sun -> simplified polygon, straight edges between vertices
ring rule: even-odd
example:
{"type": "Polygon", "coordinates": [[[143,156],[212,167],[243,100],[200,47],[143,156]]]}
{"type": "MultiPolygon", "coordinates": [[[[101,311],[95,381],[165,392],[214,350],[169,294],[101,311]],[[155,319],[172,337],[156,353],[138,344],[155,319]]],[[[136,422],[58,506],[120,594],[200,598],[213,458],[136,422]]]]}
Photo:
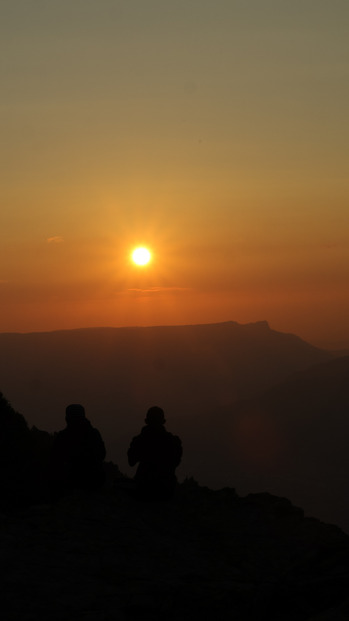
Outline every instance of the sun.
{"type": "Polygon", "coordinates": [[[151,258],[151,254],[149,250],[147,248],[143,247],[138,247],[132,251],[132,260],[136,265],[140,266],[144,266],[148,264],[150,262],[151,258]]]}

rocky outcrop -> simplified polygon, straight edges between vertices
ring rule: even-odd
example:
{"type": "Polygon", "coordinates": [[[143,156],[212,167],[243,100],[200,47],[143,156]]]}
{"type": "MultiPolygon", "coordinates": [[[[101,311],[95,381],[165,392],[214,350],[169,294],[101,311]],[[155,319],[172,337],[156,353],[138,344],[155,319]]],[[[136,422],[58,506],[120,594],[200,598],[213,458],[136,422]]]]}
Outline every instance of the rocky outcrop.
{"type": "Polygon", "coordinates": [[[113,463],[106,464],[106,486],[99,494],[74,491],[57,501],[48,502],[45,492],[45,470],[52,436],[36,429],[29,429],[23,417],[14,411],[5,399],[0,396],[1,449],[1,512],[0,516],[1,580],[0,610],[5,621],[57,621],[62,619],[104,621],[188,621],[193,619],[289,621],[342,621],[348,618],[349,538],[339,528],[305,517],[302,510],[293,506],[288,500],[266,493],[239,497],[231,487],[213,491],[188,478],[178,486],[175,496],[170,502],[141,503],[133,494],[132,481],[121,475],[113,463]]]}
{"type": "Polygon", "coordinates": [[[0,392],[0,507],[18,507],[42,501],[47,494],[47,470],[51,445],[53,437],[49,434],[34,427],[29,429],[26,421],[22,415],[14,410],[4,396],[0,392]]]}
{"type": "Polygon", "coordinates": [[[192,481],[185,481],[178,489],[175,499],[168,503],[138,503],[123,485],[99,494],[74,493],[56,503],[37,506],[1,515],[2,581],[3,593],[1,607],[8,620],[89,619],[96,621],[135,621],[212,619],[300,621],[305,620],[344,619],[349,606],[346,600],[349,575],[349,538],[337,528],[303,516],[302,510],[293,507],[288,500],[265,494],[238,497],[232,489],[214,491],[200,487],[192,481]]]}

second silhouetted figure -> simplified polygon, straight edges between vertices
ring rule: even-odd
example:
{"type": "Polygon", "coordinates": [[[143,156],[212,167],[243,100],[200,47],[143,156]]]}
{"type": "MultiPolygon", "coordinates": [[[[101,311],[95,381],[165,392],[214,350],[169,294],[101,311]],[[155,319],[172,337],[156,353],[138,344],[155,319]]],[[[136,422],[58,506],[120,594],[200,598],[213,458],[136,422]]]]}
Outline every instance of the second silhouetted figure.
{"type": "Polygon", "coordinates": [[[139,435],[133,438],[128,451],[128,460],[130,467],[139,464],[134,479],[136,483],[139,497],[144,500],[166,500],[172,497],[176,484],[175,470],[181,461],[182,453],[182,444],[179,438],[166,430],[164,426],[165,422],[164,412],[161,408],[154,406],[148,410],[145,420],[146,424],[139,435]]]}

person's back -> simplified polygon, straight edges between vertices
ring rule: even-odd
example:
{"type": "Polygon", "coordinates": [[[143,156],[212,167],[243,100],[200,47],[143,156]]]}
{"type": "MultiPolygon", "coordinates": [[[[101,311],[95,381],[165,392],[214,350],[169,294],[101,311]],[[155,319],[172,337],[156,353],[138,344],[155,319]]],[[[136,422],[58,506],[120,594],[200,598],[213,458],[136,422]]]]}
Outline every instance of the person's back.
{"type": "Polygon", "coordinates": [[[103,464],[106,453],[104,443],[99,433],[85,416],[84,408],[78,404],[72,404],[66,408],[66,418],[67,426],[55,436],[52,452],[51,466],[53,492],[59,495],[72,489],[99,490],[102,486],[105,478],[103,464]]]}
{"type": "Polygon", "coordinates": [[[176,482],[175,469],[179,465],[182,454],[182,446],[179,438],[166,430],[164,426],[165,420],[163,410],[157,407],[152,407],[148,411],[145,421],[146,425],[138,436],[132,439],[128,452],[128,459],[130,467],[139,464],[134,478],[139,495],[143,500],[162,500],[169,499],[174,493],[176,482]]]}

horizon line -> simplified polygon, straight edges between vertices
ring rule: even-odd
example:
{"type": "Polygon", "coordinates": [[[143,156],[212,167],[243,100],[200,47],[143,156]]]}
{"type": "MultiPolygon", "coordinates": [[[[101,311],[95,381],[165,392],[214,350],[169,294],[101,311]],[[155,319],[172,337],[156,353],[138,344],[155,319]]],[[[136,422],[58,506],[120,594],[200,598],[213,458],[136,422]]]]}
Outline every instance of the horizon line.
{"type": "MultiPolygon", "coordinates": [[[[268,320],[260,320],[243,323],[233,320],[226,320],[221,321],[188,323],[170,324],[153,324],[141,325],[119,326],[114,326],[110,325],[104,326],[95,325],[82,327],[62,328],[39,330],[17,331],[18,330],[4,331],[0,331],[0,335],[7,334],[17,335],[40,334],[49,334],[59,332],[65,332],[89,330],[124,330],[141,329],[164,328],[172,328],[204,326],[212,326],[219,325],[234,324],[238,326],[243,326],[263,324],[271,330],[276,331],[271,328],[268,320]]],[[[295,333],[289,332],[287,334],[293,334],[295,333]]]]}

